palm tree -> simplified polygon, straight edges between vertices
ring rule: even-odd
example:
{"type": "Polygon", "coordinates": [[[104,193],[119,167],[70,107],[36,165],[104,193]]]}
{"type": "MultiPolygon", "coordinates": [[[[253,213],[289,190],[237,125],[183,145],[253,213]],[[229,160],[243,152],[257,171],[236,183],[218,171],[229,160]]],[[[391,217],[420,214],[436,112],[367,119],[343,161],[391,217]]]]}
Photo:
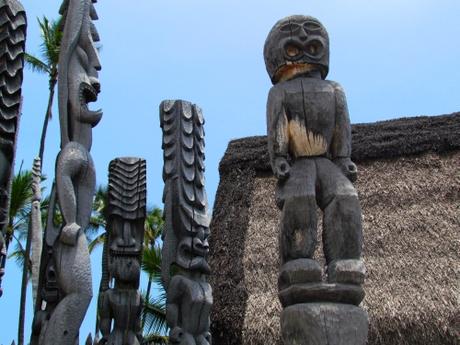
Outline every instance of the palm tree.
{"type": "Polygon", "coordinates": [[[49,120],[52,118],[52,109],[56,85],[58,78],[58,64],[61,40],[62,38],[62,16],[57,20],[50,20],[44,16],[42,20],[37,19],[40,28],[42,41],[40,48],[42,59],[36,56],[26,53],[25,56],[26,65],[30,67],[34,71],[48,76],[49,84],[49,94],[48,103],[43,124],[40,142],[39,157],[43,165],[43,159],[46,135],[49,120]]]}
{"type": "Polygon", "coordinates": [[[147,290],[143,294],[144,304],[142,314],[142,323],[144,340],[144,344],[155,345],[162,345],[168,343],[168,337],[164,335],[167,333],[166,316],[166,293],[161,278],[161,245],[154,240],[153,243],[150,247],[144,248],[142,266],[143,271],[148,274],[149,280],[147,290]],[[159,295],[155,298],[150,297],[153,282],[158,288],[159,295]]]}
{"type": "MultiPolygon", "coordinates": [[[[149,300],[153,280],[160,281],[161,271],[161,248],[156,242],[161,238],[164,222],[162,215],[162,210],[158,208],[153,208],[148,214],[145,223],[145,224],[143,267],[144,271],[148,274],[149,278],[146,294],[146,299],[149,300]]],[[[143,322],[145,322],[145,318],[143,322]]]]}
{"type": "Polygon", "coordinates": [[[158,208],[154,208],[148,214],[145,223],[144,247],[142,265],[142,269],[148,276],[148,281],[147,290],[143,293],[144,303],[142,318],[142,323],[145,344],[158,345],[167,344],[169,338],[163,335],[167,332],[166,317],[166,293],[161,278],[161,245],[159,242],[162,233],[164,222],[162,215],[162,210],[158,208]],[[159,296],[155,298],[151,298],[151,291],[154,284],[158,287],[159,296]]]}
{"type": "MultiPolygon", "coordinates": [[[[42,58],[26,53],[25,58],[26,65],[36,72],[48,75],[49,89],[49,94],[47,107],[44,119],[40,141],[39,153],[38,155],[40,164],[39,167],[39,174],[42,170],[46,135],[49,121],[52,117],[52,109],[56,85],[58,78],[58,64],[62,34],[62,17],[55,21],[51,21],[44,16],[42,20],[37,19],[40,29],[42,42],[40,45],[40,52],[42,58]]],[[[29,258],[30,254],[31,241],[34,239],[34,245],[35,252],[33,253],[34,259],[32,263],[33,281],[38,283],[39,260],[40,254],[36,255],[38,250],[41,250],[42,245],[41,240],[43,236],[41,229],[38,227],[32,227],[28,235],[25,257],[29,258]]],[[[23,272],[23,288],[26,289],[27,285],[26,279],[27,275],[25,269],[23,272]]],[[[21,290],[21,295],[24,296],[24,304],[25,300],[26,292],[21,290]]],[[[36,286],[34,286],[33,296],[36,296],[36,286]]],[[[19,338],[18,345],[24,344],[19,338]]]]}
{"type": "MultiPolygon", "coordinates": [[[[11,242],[15,240],[16,244],[20,251],[25,252],[21,242],[27,235],[32,196],[32,175],[31,171],[19,169],[21,170],[14,176],[11,192],[11,200],[9,212],[9,222],[6,229],[5,242],[5,247],[7,252],[11,242]]],[[[17,258],[22,264],[23,258],[18,258],[18,255],[15,251],[11,256],[17,258]]]]}
{"type": "Polygon", "coordinates": [[[23,269],[23,275],[21,291],[21,297],[19,314],[18,335],[18,345],[22,345],[23,343],[25,308],[25,299],[27,280],[27,276],[31,269],[27,248],[23,248],[21,241],[23,238],[27,237],[29,220],[32,203],[32,171],[23,171],[20,170],[13,180],[11,195],[11,203],[9,213],[9,223],[7,227],[6,238],[5,242],[7,251],[13,238],[20,250],[16,252],[24,255],[15,255],[18,261],[22,261],[23,269]]]}
{"type": "Polygon", "coordinates": [[[104,243],[105,237],[105,231],[100,233],[99,234],[100,229],[105,229],[107,222],[107,186],[99,186],[96,191],[94,199],[92,208],[92,212],[90,220],[88,227],[85,232],[87,238],[89,251],[91,253],[98,246],[104,243]]]}

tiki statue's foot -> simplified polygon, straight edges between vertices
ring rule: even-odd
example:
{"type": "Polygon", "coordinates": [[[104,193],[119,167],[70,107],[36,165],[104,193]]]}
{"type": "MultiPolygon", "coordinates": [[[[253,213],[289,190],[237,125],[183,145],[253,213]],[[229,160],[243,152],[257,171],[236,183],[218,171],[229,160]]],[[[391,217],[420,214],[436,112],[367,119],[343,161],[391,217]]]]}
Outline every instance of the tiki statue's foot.
{"type": "Polygon", "coordinates": [[[77,242],[78,235],[81,228],[78,224],[74,223],[70,223],[72,224],[65,225],[62,230],[60,237],[60,241],[64,244],[71,246],[75,246],[77,242]]]}
{"type": "Polygon", "coordinates": [[[176,326],[172,329],[171,330],[169,334],[170,343],[176,345],[196,345],[196,343],[194,337],[190,334],[185,331],[181,328],[176,326]]]}
{"type": "Polygon", "coordinates": [[[347,260],[338,260],[331,263],[328,268],[328,279],[329,283],[335,283],[352,284],[359,285],[363,284],[366,272],[364,262],[360,259],[349,259],[347,260]]]}

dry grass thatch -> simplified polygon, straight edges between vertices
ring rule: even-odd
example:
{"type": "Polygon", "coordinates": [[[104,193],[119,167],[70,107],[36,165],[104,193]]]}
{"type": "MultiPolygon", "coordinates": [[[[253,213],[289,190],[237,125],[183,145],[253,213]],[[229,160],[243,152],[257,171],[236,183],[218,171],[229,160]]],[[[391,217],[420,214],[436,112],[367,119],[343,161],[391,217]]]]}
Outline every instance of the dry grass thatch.
{"type": "MultiPolygon", "coordinates": [[[[363,306],[368,310],[370,318],[369,345],[460,344],[460,113],[446,116],[413,118],[353,126],[354,158],[360,170],[357,186],[363,210],[365,238],[364,257],[368,271],[365,289],[367,294],[363,306]]],[[[279,345],[279,314],[281,309],[277,297],[278,246],[277,241],[279,212],[274,203],[275,180],[271,175],[264,136],[232,141],[220,166],[221,179],[214,208],[210,262],[213,268],[214,308],[212,318],[213,342],[217,345],[279,345]]],[[[321,247],[316,256],[321,259],[321,247]]]]}

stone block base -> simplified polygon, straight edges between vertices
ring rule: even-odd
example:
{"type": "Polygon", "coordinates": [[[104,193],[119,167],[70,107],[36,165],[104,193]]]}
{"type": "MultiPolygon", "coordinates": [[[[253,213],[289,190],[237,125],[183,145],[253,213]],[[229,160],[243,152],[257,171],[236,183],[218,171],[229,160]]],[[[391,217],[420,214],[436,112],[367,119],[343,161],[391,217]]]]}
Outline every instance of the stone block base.
{"type": "Polygon", "coordinates": [[[298,304],[290,306],[284,309],[281,316],[281,325],[282,337],[284,345],[365,345],[367,340],[368,330],[368,317],[367,312],[356,306],[346,304],[328,303],[310,303],[306,304],[298,304]]]}

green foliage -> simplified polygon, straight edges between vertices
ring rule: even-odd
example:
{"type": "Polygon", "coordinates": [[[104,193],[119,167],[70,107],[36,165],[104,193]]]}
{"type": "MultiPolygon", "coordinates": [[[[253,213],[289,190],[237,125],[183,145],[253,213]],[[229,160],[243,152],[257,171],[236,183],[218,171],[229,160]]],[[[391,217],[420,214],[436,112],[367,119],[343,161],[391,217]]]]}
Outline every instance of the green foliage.
{"type": "Polygon", "coordinates": [[[162,287],[159,292],[158,290],[159,296],[156,298],[151,298],[147,299],[146,292],[143,292],[144,303],[142,315],[142,319],[145,320],[143,326],[144,334],[144,338],[148,338],[149,336],[153,335],[157,336],[162,334],[166,334],[167,329],[166,320],[166,293],[162,287]]]}
{"type": "MultiPolygon", "coordinates": [[[[9,222],[6,229],[6,244],[7,250],[13,239],[15,242],[15,250],[9,256],[9,258],[14,258],[16,262],[20,267],[24,267],[24,252],[25,250],[21,242],[27,237],[28,230],[29,216],[31,211],[32,195],[32,172],[27,170],[24,171],[20,170],[18,174],[15,175],[12,183],[11,196],[11,200],[9,212],[9,222]]],[[[30,265],[27,266],[28,270],[30,271],[30,265]]]]}
{"type": "Polygon", "coordinates": [[[25,58],[26,64],[32,71],[48,75],[50,79],[57,78],[57,67],[59,58],[60,48],[63,33],[62,30],[62,16],[57,20],[49,20],[45,15],[42,19],[37,18],[40,29],[41,42],[40,47],[40,54],[41,58],[30,54],[26,52],[25,58]]]}
{"type": "Polygon", "coordinates": [[[160,239],[162,234],[164,223],[162,215],[162,209],[155,208],[148,213],[145,224],[144,250],[143,252],[142,269],[149,277],[147,289],[143,294],[144,304],[142,320],[144,339],[144,343],[156,345],[167,344],[168,338],[163,334],[167,334],[168,328],[166,324],[166,294],[161,277],[161,248],[160,239]],[[156,288],[158,298],[151,298],[153,284],[156,288]]]}

